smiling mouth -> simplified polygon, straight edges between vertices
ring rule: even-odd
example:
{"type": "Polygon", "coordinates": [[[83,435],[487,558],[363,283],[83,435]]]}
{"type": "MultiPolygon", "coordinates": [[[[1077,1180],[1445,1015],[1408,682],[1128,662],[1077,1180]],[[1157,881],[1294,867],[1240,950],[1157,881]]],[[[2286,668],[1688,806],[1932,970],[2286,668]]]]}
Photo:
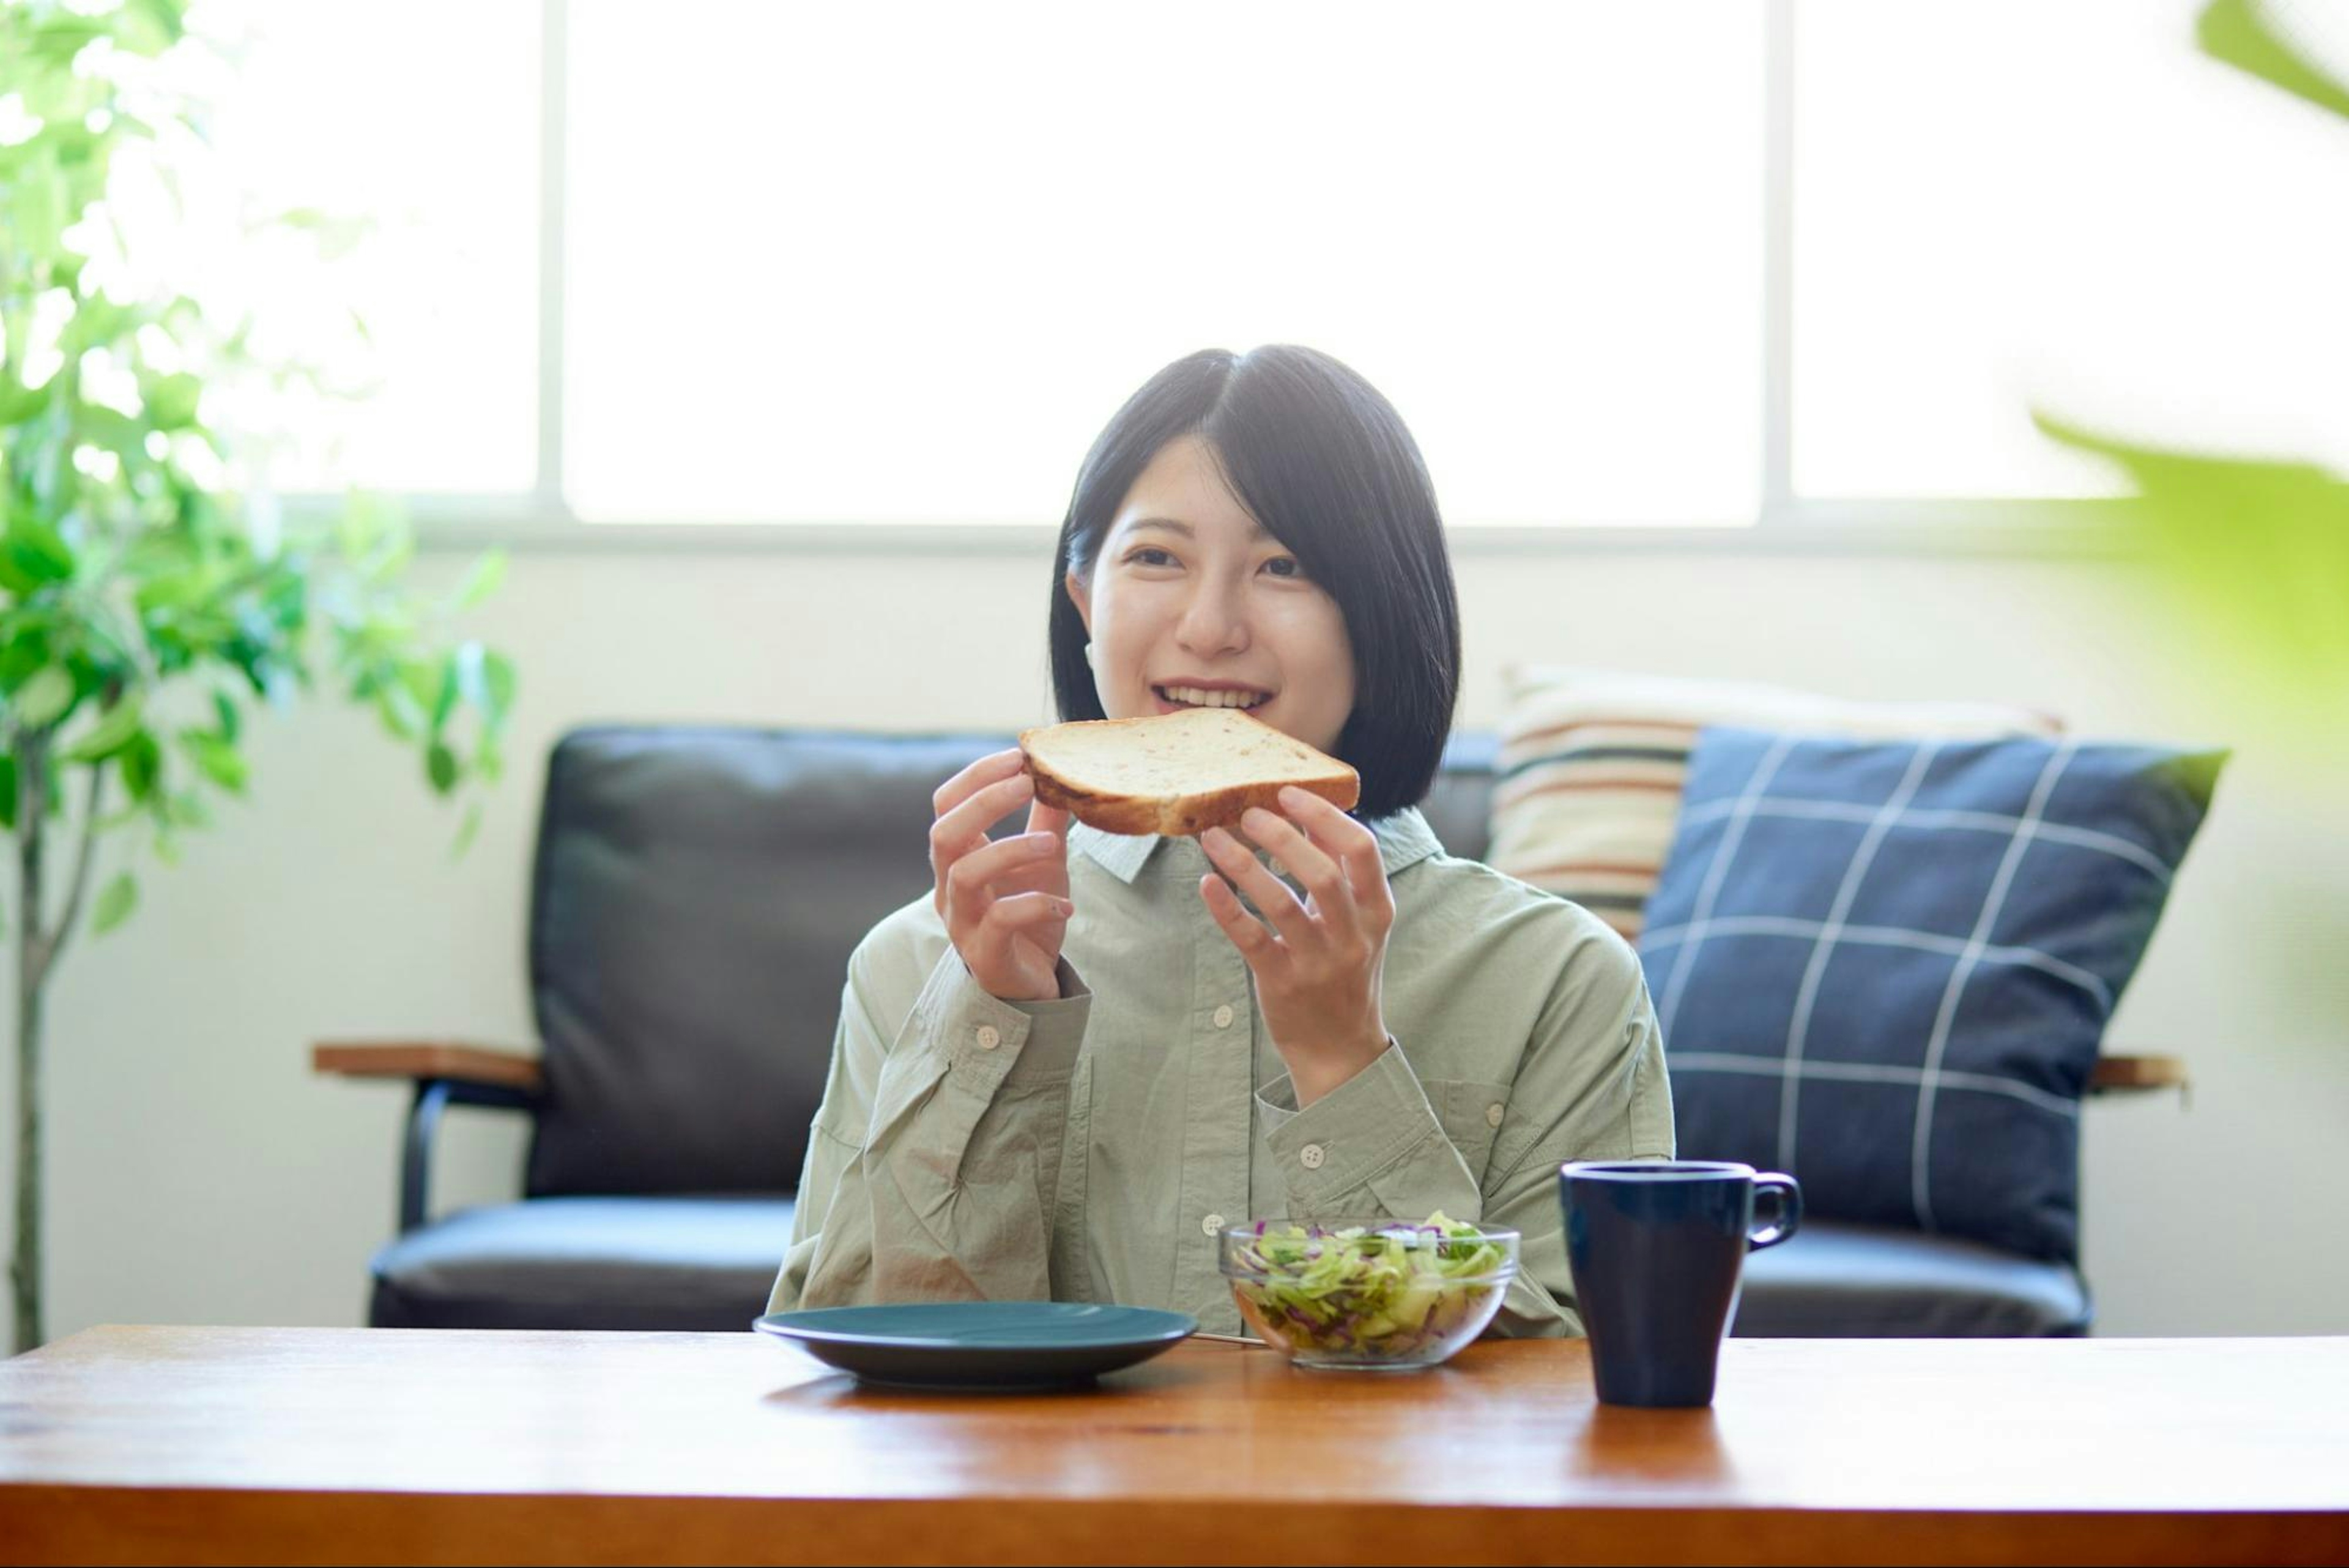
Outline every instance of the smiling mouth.
{"type": "Polygon", "coordinates": [[[1178,685],[1154,685],[1150,689],[1161,701],[1178,708],[1226,707],[1247,710],[1260,707],[1271,700],[1272,693],[1250,690],[1215,691],[1178,685]]]}

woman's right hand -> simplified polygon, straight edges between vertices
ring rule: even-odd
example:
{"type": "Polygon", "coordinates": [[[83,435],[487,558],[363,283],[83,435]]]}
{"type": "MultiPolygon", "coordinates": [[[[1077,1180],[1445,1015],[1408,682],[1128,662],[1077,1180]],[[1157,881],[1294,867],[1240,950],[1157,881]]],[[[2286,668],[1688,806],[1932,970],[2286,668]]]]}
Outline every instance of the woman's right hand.
{"type": "Polygon", "coordinates": [[[1004,1001],[1048,1001],[1061,996],[1056,966],[1071,913],[1066,838],[1068,813],[1036,801],[1021,751],[1016,747],[981,758],[948,780],[934,795],[935,820],[928,839],[935,880],[934,903],[957,951],[980,987],[1004,1001]],[[1026,833],[989,841],[986,829],[1023,802],[1031,803],[1026,833]]]}

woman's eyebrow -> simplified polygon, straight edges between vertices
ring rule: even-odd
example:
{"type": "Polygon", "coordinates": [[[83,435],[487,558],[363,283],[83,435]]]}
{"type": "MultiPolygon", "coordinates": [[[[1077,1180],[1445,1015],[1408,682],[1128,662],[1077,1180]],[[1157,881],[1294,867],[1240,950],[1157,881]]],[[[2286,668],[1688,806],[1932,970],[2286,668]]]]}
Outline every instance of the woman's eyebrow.
{"type": "MultiPolygon", "coordinates": [[[[1192,525],[1177,519],[1153,516],[1143,518],[1128,524],[1127,530],[1130,534],[1151,528],[1173,533],[1185,538],[1195,538],[1195,531],[1192,525]]],[[[1252,543],[1273,537],[1261,524],[1250,519],[1250,537],[1252,543]]]]}

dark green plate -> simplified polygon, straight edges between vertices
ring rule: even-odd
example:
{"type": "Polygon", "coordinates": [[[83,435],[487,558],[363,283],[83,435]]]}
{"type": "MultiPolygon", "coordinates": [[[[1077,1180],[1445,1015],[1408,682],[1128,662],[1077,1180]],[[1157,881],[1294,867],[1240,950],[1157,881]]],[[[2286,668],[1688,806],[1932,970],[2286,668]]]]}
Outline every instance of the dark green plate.
{"type": "Polygon", "coordinates": [[[1079,1382],[1143,1361],[1169,1348],[1197,1330],[1196,1320],[1188,1314],[1138,1307],[1047,1302],[956,1302],[843,1307],[768,1314],[756,1320],[755,1329],[796,1343],[813,1355],[869,1383],[935,1388],[1036,1388],[1079,1382]]]}

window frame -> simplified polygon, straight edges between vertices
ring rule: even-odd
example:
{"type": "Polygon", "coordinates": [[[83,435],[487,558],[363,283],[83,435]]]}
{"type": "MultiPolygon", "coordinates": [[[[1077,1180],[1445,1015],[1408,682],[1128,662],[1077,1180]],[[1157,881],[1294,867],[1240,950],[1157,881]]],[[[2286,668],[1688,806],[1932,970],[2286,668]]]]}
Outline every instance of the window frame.
{"type": "MultiPolygon", "coordinates": [[[[1765,0],[1764,119],[1762,475],[1758,513],[1750,524],[1453,524],[1450,542],[1456,557],[1597,554],[1928,555],[2105,556],[2120,553],[2108,522],[2123,503],[2113,500],[1946,497],[1802,498],[1792,489],[1793,376],[1794,34],[1797,0],[1765,0]]],[[[472,550],[487,546],[574,553],[790,554],[932,556],[1041,555],[1052,548],[1057,524],[585,522],[564,497],[568,60],[569,0],[541,0],[538,429],[534,485],[527,492],[483,495],[417,494],[401,497],[425,550],[472,550]]],[[[289,514],[329,516],[338,504],[326,496],[286,497],[289,514]]]]}

